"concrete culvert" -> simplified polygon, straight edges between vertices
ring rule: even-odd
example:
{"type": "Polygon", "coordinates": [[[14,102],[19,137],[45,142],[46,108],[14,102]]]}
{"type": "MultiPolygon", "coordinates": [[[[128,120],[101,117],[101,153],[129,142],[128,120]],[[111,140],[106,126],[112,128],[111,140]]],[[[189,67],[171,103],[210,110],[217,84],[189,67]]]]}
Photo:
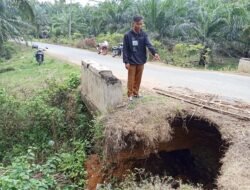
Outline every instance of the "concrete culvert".
{"type": "Polygon", "coordinates": [[[156,153],[150,153],[146,158],[134,160],[131,168],[144,168],[146,172],[150,172],[154,175],[166,176],[171,176],[176,179],[181,179],[184,183],[201,184],[206,189],[212,189],[216,188],[216,180],[220,170],[221,165],[220,161],[224,154],[228,146],[226,142],[222,140],[221,135],[217,129],[216,125],[205,120],[194,116],[187,116],[185,119],[177,116],[173,120],[169,121],[172,129],[173,129],[172,140],[166,143],[159,143],[160,150],[156,153]]]}

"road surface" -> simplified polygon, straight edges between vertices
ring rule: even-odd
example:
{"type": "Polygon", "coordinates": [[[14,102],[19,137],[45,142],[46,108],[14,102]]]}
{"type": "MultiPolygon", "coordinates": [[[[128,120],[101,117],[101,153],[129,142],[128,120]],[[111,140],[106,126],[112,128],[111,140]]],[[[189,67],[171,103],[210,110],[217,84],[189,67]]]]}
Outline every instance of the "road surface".
{"type": "MultiPolygon", "coordinates": [[[[234,100],[239,100],[244,101],[250,103],[250,76],[243,76],[235,74],[231,74],[219,72],[194,70],[178,68],[147,63],[145,66],[142,82],[142,86],[151,88],[155,87],[157,88],[166,89],[170,87],[177,88],[188,88],[194,92],[205,93],[221,96],[234,100]]],[[[127,71],[125,68],[121,58],[114,58],[109,55],[103,56],[91,51],[67,47],[58,45],[54,45],[36,42],[32,42],[42,48],[48,47],[47,52],[52,55],[71,62],[80,65],[82,59],[87,59],[92,60],[104,65],[112,70],[113,74],[122,80],[126,80],[127,75],[127,71]]]]}

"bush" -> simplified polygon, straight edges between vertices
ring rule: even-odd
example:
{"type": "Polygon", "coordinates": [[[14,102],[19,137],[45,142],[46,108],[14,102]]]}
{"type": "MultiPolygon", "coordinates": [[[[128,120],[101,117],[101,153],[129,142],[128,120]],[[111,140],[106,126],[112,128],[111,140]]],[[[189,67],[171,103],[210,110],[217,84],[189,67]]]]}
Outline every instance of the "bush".
{"type": "Polygon", "coordinates": [[[61,44],[70,44],[70,43],[69,39],[65,38],[58,38],[58,43],[61,44]]]}
{"type": "Polygon", "coordinates": [[[15,52],[16,54],[16,51],[12,44],[8,43],[6,43],[1,46],[0,44],[0,57],[5,59],[7,60],[11,59],[12,56],[15,52]]]}
{"type": "Polygon", "coordinates": [[[37,159],[38,149],[34,147],[29,147],[28,151],[23,155],[17,157],[13,159],[11,164],[5,167],[0,166],[0,189],[6,190],[11,189],[15,190],[24,189],[84,189],[85,184],[86,172],[83,167],[86,160],[86,155],[85,150],[86,142],[78,141],[73,141],[71,144],[71,150],[66,153],[63,149],[62,153],[56,155],[49,158],[46,162],[38,164],[37,159]]]}
{"type": "Polygon", "coordinates": [[[71,149],[69,152],[63,153],[62,153],[59,155],[60,161],[58,164],[58,171],[63,173],[66,176],[73,182],[76,184],[77,184],[78,189],[83,189],[84,186],[86,182],[85,180],[86,178],[86,174],[87,174],[83,167],[87,157],[86,152],[86,146],[89,144],[85,141],[86,142],[80,141],[74,141],[73,140],[71,149]]]}
{"type": "MultiPolygon", "coordinates": [[[[164,61],[166,60],[166,50],[163,44],[160,42],[156,40],[151,40],[151,42],[154,47],[157,51],[157,52],[160,56],[161,60],[164,61]]],[[[152,53],[149,53],[149,60],[152,60],[153,58],[154,57],[150,54],[152,53]]]]}
{"type": "Polygon", "coordinates": [[[0,124],[0,150],[1,148],[0,156],[0,160],[7,162],[12,155],[6,153],[11,152],[14,154],[20,152],[26,149],[17,148],[17,146],[22,147],[27,147],[30,145],[35,145],[41,147],[41,154],[45,154],[43,150],[46,146],[47,142],[52,139],[57,142],[58,139],[62,138],[62,132],[64,128],[63,123],[64,118],[63,111],[49,106],[40,98],[42,97],[37,97],[33,100],[29,101],[18,101],[12,97],[7,95],[3,90],[0,93],[0,104],[1,102],[0,113],[1,117],[0,124]],[[18,152],[12,152],[12,150],[16,150],[18,152]]]}
{"type": "Polygon", "coordinates": [[[53,34],[53,36],[57,37],[57,38],[63,34],[60,28],[56,28],[53,34]]]}
{"type": "Polygon", "coordinates": [[[80,92],[75,89],[79,83],[79,78],[73,73],[68,80],[62,84],[57,84],[52,81],[49,85],[48,89],[43,91],[33,99],[24,101],[17,100],[13,97],[6,94],[4,90],[0,90],[0,113],[1,117],[0,124],[0,161],[7,163],[13,155],[17,155],[24,151],[30,145],[38,147],[40,150],[39,156],[42,160],[46,154],[47,155],[57,150],[61,147],[61,142],[66,142],[70,139],[74,138],[79,139],[89,137],[90,123],[91,118],[81,100],[80,96],[80,92]],[[48,143],[52,140],[55,144],[54,149],[48,149],[48,143]]]}
{"type": "Polygon", "coordinates": [[[27,153],[26,155],[18,157],[13,160],[12,164],[6,167],[0,167],[0,189],[6,190],[11,189],[15,190],[24,189],[55,189],[56,183],[56,182],[51,173],[45,166],[48,166],[46,165],[40,165],[35,163],[35,155],[32,149],[33,148],[30,148],[27,153]]]}
{"type": "Polygon", "coordinates": [[[86,49],[95,48],[96,46],[96,42],[94,38],[87,38],[83,39],[77,42],[76,45],[77,48],[86,49]]]}
{"type": "Polygon", "coordinates": [[[201,51],[205,48],[202,44],[192,45],[194,44],[188,44],[180,43],[175,45],[172,56],[173,64],[176,65],[187,67],[192,67],[199,64],[200,56],[201,51]]]}
{"type": "Polygon", "coordinates": [[[72,35],[72,39],[75,39],[73,40],[78,39],[82,38],[82,34],[80,33],[75,33],[72,35]]]}
{"type": "Polygon", "coordinates": [[[0,89],[0,113],[1,117],[0,124],[0,163],[0,189],[80,189],[84,189],[86,173],[83,167],[86,159],[86,150],[88,146],[88,139],[91,139],[92,130],[90,130],[91,118],[80,98],[80,93],[77,89],[80,83],[80,79],[78,74],[72,73],[69,78],[62,83],[58,84],[55,80],[50,80],[47,90],[41,90],[36,97],[25,101],[19,100],[7,94],[4,89],[0,89]],[[49,157],[54,154],[56,156],[49,157]]]}
{"type": "Polygon", "coordinates": [[[152,45],[157,49],[155,50],[163,49],[164,47],[162,43],[161,42],[156,40],[153,40],[151,41],[152,45]]]}

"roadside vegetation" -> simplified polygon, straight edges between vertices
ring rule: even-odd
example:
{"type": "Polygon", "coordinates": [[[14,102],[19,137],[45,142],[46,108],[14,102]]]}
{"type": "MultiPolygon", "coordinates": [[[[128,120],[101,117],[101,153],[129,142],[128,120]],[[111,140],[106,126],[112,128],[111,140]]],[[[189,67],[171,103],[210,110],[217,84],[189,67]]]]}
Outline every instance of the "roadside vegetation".
{"type": "MultiPolygon", "coordinates": [[[[102,157],[103,146],[99,146],[104,138],[102,123],[90,114],[81,100],[79,89],[80,79],[79,67],[64,63],[45,56],[44,64],[38,65],[34,57],[34,51],[30,48],[14,44],[8,40],[21,41],[39,39],[49,42],[68,45],[86,49],[94,49],[97,43],[105,40],[109,41],[111,47],[122,42],[123,34],[131,28],[132,15],[141,14],[145,21],[145,29],[149,35],[153,44],[158,50],[164,63],[175,66],[221,70],[236,70],[239,57],[250,57],[250,3],[246,0],[213,0],[209,1],[201,0],[142,0],[138,1],[128,0],[107,0],[91,5],[82,6],[78,3],[66,4],[65,0],[55,1],[55,3],[41,3],[36,0],[0,0],[0,132],[0,189],[6,190],[13,189],[85,189],[87,177],[85,166],[88,155],[99,152],[102,157]]],[[[134,173],[119,184],[114,181],[111,186],[120,189],[154,188],[153,186],[169,188],[174,184],[156,176],[143,179],[140,184],[135,178],[134,173]]],[[[105,184],[102,188],[109,189],[111,184],[105,184]]],[[[182,183],[183,189],[190,189],[182,183]]]]}
{"type": "Polygon", "coordinates": [[[39,35],[41,39],[46,38],[47,42],[62,44],[73,46],[86,49],[93,49],[97,43],[107,40],[110,44],[110,48],[122,42],[124,33],[131,28],[131,22],[133,15],[139,14],[143,16],[145,21],[145,26],[144,28],[149,35],[152,42],[158,50],[163,62],[170,65],[185,67],[205,68],[215,70],[236,70],[240,57],[250,57],[250,25],[250,6],[249,2],[245,0],[233,1],[213,0],[209,1],[187,0],[143,0],[137,1],[127,0],[123,1],[111,0],[107,0],[93,5],[87,5],[83,7],[77,3],[69,5],[62,1],[57,1],[55,4],[47,3],[36,4],[35,10],[40,16],[36,18],[36,29],[31,33],[35,37],[39,35]]]}
{"type": "Polygon", "coordinates": [[[0,113],[1,117],[0,122],[0,189],[6,190],[9,189],[84,189],[86,173],[84,169],[84,165],[90,146],[92,133],[90,129],[93,124],[93,119],[80,99],[80,93],[77,88],[80,82],[80,77],[79,67],[74,66],[46,57],[45,63],[40,66],[36,63],[33,53],[30,48],[8,44],[13,49],[17,52],[10,60],[0,62],[0,113]],[[5,68],[13,68],[11,71],[5,68]]]}
{"type": "Polygon", "coordinates": [[[3,49],[3,42],[9,39],[46,39],[46,41],[53,43],[64,44],[81,48],[94,49],[97,43],[107,40],[110,44],[110,48],[122,42],[124,33],[131,28],[131,22],[133,15],[139,14],[144,17],[145,24],[144,28],[149,35],[153,43],[158,50],[163,62],[170,65],[185,67],[193,67],[204,68],[219,70],[236,70],[239,57],[250,57],[250,6],[249,1],[245,0],[232,1],[214,0],[209,1],[203,0],[142,0],[138,1],[128,0],[123,1],[117,0],[108,0],[82,6],[78,3],[67,4],[65,0],[55,1],[54,3],[46,2],[41,3],[36,0],[24,0],[20,1],[2,0],[0,8],[1,29],[0,49],[3,49]]]}

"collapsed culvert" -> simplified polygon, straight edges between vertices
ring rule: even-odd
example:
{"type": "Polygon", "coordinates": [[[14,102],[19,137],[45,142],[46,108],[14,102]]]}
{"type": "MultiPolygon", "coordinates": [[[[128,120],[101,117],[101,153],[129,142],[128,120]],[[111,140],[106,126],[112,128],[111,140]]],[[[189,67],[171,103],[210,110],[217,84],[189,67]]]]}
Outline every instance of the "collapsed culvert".
{"type": "MultiPolygon", "coordinates": [[[[142,134],[138,135],[132,133],[131,131],[122,137],[123,141],[126,146],[123,145],[123,149],[113,155],[109,154],[113,163],[112,171],[105,172],[107,174],[122,179],[127,170],[133,171],[137,168],[143,169],[147,173],[157,176],[171,176],[177,180],[182,180],[182,182],[194,185],[202,185],[204,189],[217,189],[216,180],[220,173],[220,169],[222,165],[220,162],[229,146],[227,142],[223,140],[217,125],[211,122],[207,119],[198,117],[193,115],[189,115],[187,116],[177,116],[167,121],[171,130],[171,139],[158,141],[156,145],[152,148],[149,144],[145,144],[145,140],[139,140],[142,138],[142,134]]],[[[110,141],[108,144],[112,146],[110,141]]],[[[113,147],[109,147],[111,151],[113,147]]]]}

